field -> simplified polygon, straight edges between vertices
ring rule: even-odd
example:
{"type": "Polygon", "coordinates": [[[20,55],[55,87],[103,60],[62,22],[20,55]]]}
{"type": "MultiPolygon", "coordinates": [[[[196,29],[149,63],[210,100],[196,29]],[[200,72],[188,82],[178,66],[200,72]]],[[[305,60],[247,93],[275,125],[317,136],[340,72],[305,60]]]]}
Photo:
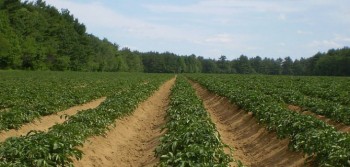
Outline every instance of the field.
{"type": "Polygon", "coordinates": [[[179,75],[165,74],[121,73],[45,72],[0,71],[0,166],[177,166],[341,166],[350,166],[350,78],[340,77],[300,77],[253,75],[195,74],[183,74],[179,75]]]}

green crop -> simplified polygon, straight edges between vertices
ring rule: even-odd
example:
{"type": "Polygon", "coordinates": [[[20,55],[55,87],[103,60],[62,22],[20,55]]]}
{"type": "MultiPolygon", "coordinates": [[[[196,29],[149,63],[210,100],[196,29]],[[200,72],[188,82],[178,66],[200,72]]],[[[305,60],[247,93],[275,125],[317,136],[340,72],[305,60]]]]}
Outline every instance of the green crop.
{"type": "Polygon", "coordinates": [[[98,98],[111,95],[117,91],[120,91],[129,87],[131,83],[144,82],[149,79],[146,77],[139,77],[143,74],[132,74],[132,76],[127,73],[93,73],[71,72],[33,72],[11,71],[0,71],[0,130],[14,129],[18,129],[24,124],[32,121],[43,116],[53,114],[57,112],[92,100],[98,98]],[[144,81],[140,81],[142,78],[144,81]]]}
{"type": "Polygon", "coordinates": [[[241,87],[245,89],[253,89],[261,92],[287,104],[290,104],[299,106],[304,110],[312,111],[317,114],[325,116],[335,121],[350,125],[350,107],[346,101],[350,95],[348,90],[346,87],[347,82],[346,78],[332,78],[298,77],[276,77],[268,76],[270,77],[262,76],[247,76],[239,78],[238,80],[227,80],[237,87],[241,87]],[[347,98],[343,98],[347,96],[347,98]],[[315,90],[317,91],[310,91],[315,90]]]}
{"type": "MultiPolygon", "coordinates": [[[[283,98],[278,93],[268,93],[270,92],[274,92],[273,87],[266,83],[268,80],[271,85],[277,85],[272,77],[266,76],[253,76],[231,75],[200,75],[188,75],[188,77],[199,83],[211,91],[216,93],[221,96],[227,97],[231,102],[236,104],[247,111],[252,112],[256,119],[265,124],[267,129],[277,132],[278,138],[290,138],[290,149],[297,151],[301,151],[315,158],[311,158],[317,166],[349,166],[350,158],[350,134],[338,132],[331,126],[311,116],[301,114],[288,110],[285,106],[283,98]],[[264,86],[260,84],[261,79],[266,84],[266,91],[264,86]]],[[[292,81],[285,78],[285,84],[291,84],[292,81]]],[[[279,87],[285,87],[283,85],[279,87]]]]}
{"type": "MultiPolygon", "coordinates": [[[[171,77],[171,75],[158,75],[146,74],[134,75],[125,75],[124,78],[118,78],[127,81],[129,85],[111,92],[105,101],[97,108],[79,112],[79,113],[71,117],[62,124],[57,124],[50,128],[48,132],[32,132],[25,136],[9,138],[7,140],[0,144],[0,166],[20,166],[27,167],[37,166],[41,167],[52,166],[72,166],[72,158],[80,159],[84,154],[76,147],[78,146],[82,146],[88,137],[99,135],[103,135],[107,132],[109,127],[114,124],[115,120],[131,113],[137,106],[141,102],[151,95],[163,82],[171,77]]],[[[121,82],[112,82],[108,84],[118,84],[121,82]]]]}
{"type": "Polygon", "coordinates": [[[167,124],[165,125],[166,133],[161,139],[161,143],[156,150],[156,154],[160,159],[160,166],[206,166],[210,167],[215,166],[227,166],[232,160],[230,156],[224,153],[223,148],[227,147],[221,142],[219,134],[216,129],[204,107],[201,100],[196,95],[190,84],[181,76],[177,78],[175,86],[171,89],[171,98],[170,107],[167,111],[167,124]]]}

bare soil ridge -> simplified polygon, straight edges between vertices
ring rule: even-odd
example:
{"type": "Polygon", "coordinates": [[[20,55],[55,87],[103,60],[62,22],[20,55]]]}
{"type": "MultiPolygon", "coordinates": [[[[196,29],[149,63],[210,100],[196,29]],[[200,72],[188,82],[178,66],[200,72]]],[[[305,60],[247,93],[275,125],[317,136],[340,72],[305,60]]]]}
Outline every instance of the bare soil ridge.
{"type": "MultiPolygon", "coordinates": [[[[234,149],[233,156],[236,160],[240,160],[245,166],[259,167],[268,166],[278,166],[289,167],[307,166],[304,162],[306,159],[302,153],[291,152],[288,148],[289,141],[287,139],[281,140],[278,139],[275,133],[267,131],[263,126],[259,125],[255,118],[251,114],[244,111],[232,104],[230,102],[227,98],[221,97],[209,92],[198,83],[190,82],[195,89],[197,94],[203,101],[206,109],[210,114],[212,121],[215,123],[223,142],[234,149]]],[[[235,167],[235,164],[231,165],[235,167]]]]}
{"type": "Polygon", "coordinates": [[[71,116],[76,114],[76,113],[80,111],[89,109],[93,109],[97,107],[104,101],[105,101],[106,97],[102,97],[100,98],[92,101],[81,105],[75,106],[63,111],[50,115],[42,117],[39,119],[33,121],[33,122],[25,124],[19,129],[17,130],[13,129],[8,131],[4,131],[0,132],[0,142],[5,141],[7,138],[12,137],[18,137],[22,135],[25,135],[32,130],[45,131],[46,131],[51,127],[56,124],[60,124],[64,122],[66,119],[65,120],[65,115],[71,116]]]}
{"type": "Polygon", "coordinates": [[[162,136],[161,129],[165,122],[166,109],[167,109],[169,102],[170,89],[175,82],[175,77],[164,84],[150,97],[139,105],[132,115],[128,116],[116,121],[116,126],[109,131],[105,137],[97,136],[90,138],[81,149],[84,154],[82,159],[78,161],[74,160],[74,166],[79,167],[101,167],[124,166],[136,167],[153,166],[160,161],[155,156],[154,150],[158,145],[160,136],[162,136]]]}
{"type": "Polygon", "coordinates": [[[316,114],[310,111],[303,111],[301,107],[293,105],[288,105],[288,109],[299,113],[305,115],[309,115],[315,117],[315,118],[320,120],[331,126],[332,126],[336,129],[341,132],[348,133],[350,133],[350,126],[343,123],[337,122],[331,119],[321,115],[316,114]]]}
{"type": "Polygon", "coordinates": [[[0,112],[5,112],[10,110],[10,108],[2,108],[4,109],[0,109],[0,112]]]}

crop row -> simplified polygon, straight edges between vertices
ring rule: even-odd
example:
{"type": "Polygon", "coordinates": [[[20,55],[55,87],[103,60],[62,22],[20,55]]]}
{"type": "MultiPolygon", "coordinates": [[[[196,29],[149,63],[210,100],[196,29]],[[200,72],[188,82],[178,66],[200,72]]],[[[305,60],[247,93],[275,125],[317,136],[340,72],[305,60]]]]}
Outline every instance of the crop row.
{"type": "MultiPolygon", "coordinates": [[[[278,88],[289,89],[297,91],[301,93],[306,96],[313,98],[314,97],[322,99],[327,101],[336,102],[342,105],[350,105],[350,99],[348,98],[350,95],[350,82],[349,78],[341,77],[314,77],[306,76],[308,77],[302,76],[251,76],[260,81],[264,84],[269,83],[274,83],[278,88]]],[[[249,78],[251,77],[246,77],[249,78]]]]}
{"type": "Polygon", "coordinates": [[[216,129],[204,107],[201,100],[196,95],[190,84],[181,76],[177,78],[174,88],[172,88],[170,98],[171,102],[166,117],[168,122],[165,124],[166,134],[160,139],[161,143],[156,150],[156,155],[160,157],[160,166],[227,166],[232,160],[230,156],[224,153],[224,149],[225,145],[221,142],[220,137],[216,129]]]}
{"type": "Polygon", "coordinates": [[[293,79],[293,81],[295,88],[304,94],[308,96],[321,98],[330,101],[339,103],[343,105],[350,105],[350,82],[349,78],[337,77],[297,77],[293,79]]]}
{"type": "Polygon", "coordinates": [[[335,121],[343,123],[347,125],[350,125],[350,107],[339,104],[339,103],[312,97],[305,96],[305,95],[294,89],[277,88],[273,88],[274,84],[271,84],[271,87],[267,87],[260,90],[267,94],[278,98],[282,98],[282,99],[285,103],[299,106],[304,110],[310,111],[320,115],[322,115],[335,121]]]}
{"type": "Polygon", "coordinates": [[[10,138],[0,144],[0,166],[18,166],[22,167],[31,166],[37,166],[41,167],[52,166],[72,166],[72,158],[80,159],[82,156],[82,152],[76,146],[82,146],[86,138],[96,135],[104,135],[109,128],[114,123],[116,119],[131,113],[137,107],[138,103],[144,100],[153,92],[167,79],[169,79],[169,75],[150,78],[147,82],[135,84],[120,91],[115,91],[113,95],[108,96],[106,100],[97,108],[79,112],[79,113],[71,117],[62,124],[58,124],[50,128],[48,132],[31,132],[25,136],[10,138]]]}
{"type": "Polygon", "coordinates": [[[24,124],[42,116],[49,115],[76,105],[84,103],[103,96],[107,96],[117,91],[128,88],[133,83],[143,82],[148,78],[144,77],[141,77],[141,74],[136,74],[131,78],[128,74],[118,73],[96,73],[48,72],[28,72],[10,71],[6,72],[2,71],[0,78],[0,131],[3,130],[18,128],[24,124]]]}
{"type": "Polygon", "coordinates": [[[334,85],[341,85],[344,83],[339,83],[335,84],[330,77],[327,81],[326,78],[322,78],[322,84],[314,81],[310,78],[310,83],[306,83],[307,79],[305,78],[296,79],[286,78],[274,78],[272,81],[269,77],[268,81],[261,78],[259,78],[256,84],[260,84],[260,90],[267,94],[271,95],[275,97],[280,98],[286,103],[296,105],[302,107],[303,110],[311,111],[317,114],[325,116],[335,121],[350,125],[350,106],[342,104],[346,103],[345,99],[349,100],[349,98],[344,98],[349,92],[343,90],[339,90],[339,86],[334,85]],[[332,83],[338,90],[329,85],[332,83]],[[337,90],[337,93],[334,91],[337,90]]]}
{"type": "MultiPolygon", "coordinates": [[[[289,104],[300,106],[304,110],[310,111],[315,113],[321,115],[325,116],[335,121],[350,125],[350,106],[342,105],[340,103],[334,102],[316,97],[307,96],[301,92],[298,85],[299,80],[283,77],[278,78],[269,76],[270,77],[254,76],[247,76],[241,77],[237,76],[228,76],[225,82],[229,82],[237,87],[241,87],[244,89],[253,89],[264,93],[284,103],[289,104]],[[231,79],[231,77],[235,77],[235,80],[231,79]]],[[[307,80],[304,77],[303,80],[307,80]]]]}
{"type": "MultiPolygon", "coordinates": [[[[318,166],[350,166],[350,134],[337,132],[333,127],[327,125],[323,122],[311,116],[303,115],[286,109],[284,103],[271,96],[264,93],[260,90],[249,87],[243,86],[245,84],[235,84],[238,80],[248,84],[246,80],[242,77],[224,75],[220,76],[206,75],[189,75],[190,78],[199,83],[211,91],[216,93],[221,96],[227,97],[231,102],[236,104],[245,110],[252,112],[255,117],[262,123],[265,124],[267,129],[270,130],[276,131],[280,138],[290,138],[290,148],[296,151],[302,151],[312,157],[314,163],[318,166]]],[[[255,79],[248,82],[257,82],[255,79]]]]}

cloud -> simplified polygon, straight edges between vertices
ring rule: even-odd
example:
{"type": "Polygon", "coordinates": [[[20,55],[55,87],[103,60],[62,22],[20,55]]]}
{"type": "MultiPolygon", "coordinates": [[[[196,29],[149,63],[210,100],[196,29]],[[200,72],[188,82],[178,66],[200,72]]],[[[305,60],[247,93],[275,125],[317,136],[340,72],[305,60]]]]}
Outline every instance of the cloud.
{"type": "Polygon", "coordinates": [[[295,33],[302,35],[309,35],[313,34],[313,33],[309,31],[297,30],[297,32],[295,33]]]}
{"type": "Polygon", "coordinates": [[[283,21],[287,20],[287,18],[285,14],[279,14],[278,19],[283,21]]]}
{"type": "Polygon", "coordinates": [[[217,56],[224,55],[228,56],[243,54],[276,57],[282,55],[292,56],[296,54],[305,57],[317,52],[334,47],[350,46],[348,17],[350,14],[347,10],[347,5],[338,5],[350,2],[346,0],[310,0],[306,1],[302,0],[269,1],[255,0],[201,0],[181,2],[177,1],[122,1],[114,2],[106,0],[46,0],[46,2],[59,8],[68,8],[80,21],[86,25],[88,32],[100,37],[106,37],[113,42],[118,42],[122,46],[129,46],[133,49],[137,49],[141,51],[169,51],[181,54],[193,53],[197,55],[208,56],[217,56]],[[282,51],[276,50],[278,46],[282,51]],[[331,32],[343,34],[332,34],[331,32]],[[339,9],[343,6],[344,10],[339,9]]]}
{"type": "Polygon", "coordinates": [[[337,48],[341,47],[341,45],[335,41],[333,40],[314,40],[308,45],[314,48],[337,48]]]}
{"type": "Polygon", "coordinates": [[[232,43],[233,41],[233,37],[229,34],[218,34],[216,35],[215,35],[205,39],[205,42],[223,43],[232,43]]]}
{"type": "Polygon", "coordinates": [[[350,37],[348,36],[341,35],[337,34],[335,34],[334,40],[336,41],[348,43],[348,45],[350,41],[350,37]]]}
{"type": "MultiPolygon", "coordinates": [[[[96,27],[104,29],[114,30],[116,31],[117,29],[125,31],[135,35],[140,35],[151,38],[174,38],[179,37],[179,34],[187,33],[186,32],[167,26],[149,23],[145,21],[135,18],[123,15],[113,10],[101,3],[97,2],[82,3],[78,3],[66,0],[62,0],[58,1],[54,0],[47,0],[48,4],[53,4],[58,7],[65,8],[69,8],[69,10],[85,24],[89,26],[86,27],[96,27]]],[[[190,34],[186,34],[186,35],[190,36],[190,34]]]]}
{"type": "Polygon", "coordinates": [[[293,7],[285,5],[281,5],[271,1],[270,2],[266,1],[252,0],[248,1],[244,0],[203,0],[193,4],[187,5],[174,5],[152,4],[147,4],[143,6],[153,12],[164,13],[184,13],[214,15],[230,15],[240,13],[263,12],[282,13],[297,12],[301,10],[301,8],[293,7]]]}
{"type": "MultiPolygon", "coordinates": [[[[149,43],[153,43],[154,46],[158,46],[160,42],[162,46],[166,43],[180,42],[183,44],[193,45],[193,47],[204,48],[210,50],[221,50],[221,52],[226,49],[237,49],[252,48],[244,44],[247,36],[241,35],[236,35],[234,39],[234,35],[228,33],[212,32],[207,32],[200,29],[194,25],[183,27],[149,22],[143,19],[125,15],[117,12],[100,2],[88,2],[80,3],[67,0],[62,0],[58,1],[54,0],[47,0],[46,2],[55,6],[58,8],[68,8],[75,17],[79,18],[79,21],[84,23],[87,27],[88,31],[91,29],[94,33],[105,34],[109,37],[109,40],[115,40],[110,38],[112,35],[115,39],[119,39],[122,35],[129,39],[138,40],[142,40],[149,43]]],[[[139,46],[131,43],[129,44],[122,44],[122,46],[128,46],[132,49],[143,49],[139,46]]],[[[150,48],[150,50],[157,49],[162,50],[162,48],[150,48]]],[[[176,48],[182,46],[170,46],[176,48]]]]}
{"type": "Polygon", "coordinates": [[[337,34],[336,33],[332,39],[314,40],[311,42],[310,42],[308,46],[317,50],[327,50],[331,48],[341,48],[345,46],[350,46],[350,37],[337,34]]]}
{"type": "Polygon", "coordinates": [[[286,45],[286,43],[282,42],[281,41],[278,45],[282,47],[285,47],[286,45]]]}

